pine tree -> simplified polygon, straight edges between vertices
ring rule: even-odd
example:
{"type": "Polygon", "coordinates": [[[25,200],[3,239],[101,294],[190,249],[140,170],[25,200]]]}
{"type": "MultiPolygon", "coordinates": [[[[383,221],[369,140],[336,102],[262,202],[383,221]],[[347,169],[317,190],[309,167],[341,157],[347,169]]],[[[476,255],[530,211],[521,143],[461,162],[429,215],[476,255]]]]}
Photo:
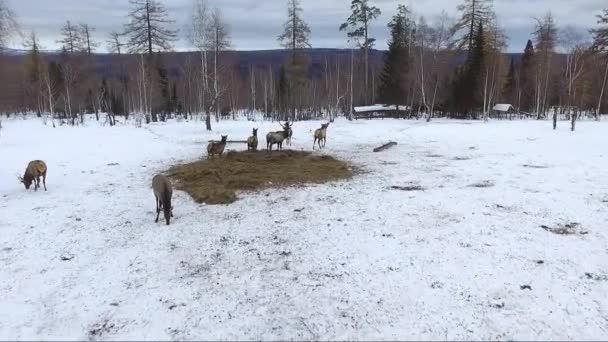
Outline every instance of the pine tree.
{"type": "Polygon", "coordinates": [[[380,77],[379,98],[384,104],[398,105],[403,103],[406,80],[409,69],[410,56],[409,54],[410,40],[413,24],[410,15],[409,9],[403,5],[399,5],[398,12],[388,25],[391,31],[391,37],[388,46],[388,51],[385,56],[384,67],[380,77]]]}
{"type": "Polygon", "coordinates": [[[535,73],[534,69],[535,61],[535,50],[532,41],[528,40],[522,57],[519,76],[521,81],[520,98],[521,96],[520,105],[520,109],[531,113],[534,100],[534,88],[535,73]]]}
{"type": "Polygon", "coordinates": [[[25,45],[29,50],[24,60],[24,67],[25,77],[28,87],[28,97],[36,102],[36,111],[39,117],[41,115],[42,105],[41,97],[42,91],[42,60],[40,54],[40,47],[38,39],[35,32],[33,30],[25,43],[25,45]]]}
{"type": "Polygon", "coordinates": [[[172,42],[177,41],[177,31],[169,29],[165,26],[172,24],[172,20],[168,19],[168,14],[164,5],[159,0],[129,0],[132,9],[129,13],[130,21],[125,27],[124,35],[130,37],[126,44],[131,53],[147,53],[151,55],[156,51],[166,51],[172,49],[172,42]]]}
{"type": "Polygon", "coordinates": [[[515,62],[513,58],[511,58],[510,63],[509,70],[505,78],[505,85],[503,91],[503,97],[506,102],[510,104],[516,104],[516,82],[517,74],[516,69],[515,62]]]}
{"type": "Polygon", "coordinates": [[[379,8],[369,5],[369,0],[352,0],[351,5],[351,9],[352,13],[345,23],[340,26],[340,32],[348,29],[347,36],[352,39],[355,39],[364,52],[364,85],[366,94],[369,94],[369,50],[374,47],[375,38],[370,37],[370,33],[369,30],[372,22],[381,15],[381,11],[379,8]]]}
{"type": "Polygon", "coordinates": [[[288,18],[284,25],[284,32],[277,38],[283,47],[290,50],[290,56],[286,64],[287,79],[288,85],[287,99],[286,101],[289,105],[292,120],[295,119],[296,109],[296,97],[291,94],[300,93],[305,86],[307,75],[307,69],[308,61],[303,55],[298,53],[299,49],[310,48],[309,38],[310,34],[310,29],[308,25],[302,18],[302,14],[303,10],[300,6],[300,0],[288,0],[288,18]]]}
{"type": "Polygon", "coordinates": [[[483,23],[479,23],[478,28],[475,33],[471,50],[468,55],[466,63],[457,70],[457,79],[453,85],[453,94],[456,112],[463,114],[463,118],[468,116],[476,118],[476,114],[480,106],[481,77],[485,61],[485,49],[486,45],[485,38],[485,33],[483,23]]]}

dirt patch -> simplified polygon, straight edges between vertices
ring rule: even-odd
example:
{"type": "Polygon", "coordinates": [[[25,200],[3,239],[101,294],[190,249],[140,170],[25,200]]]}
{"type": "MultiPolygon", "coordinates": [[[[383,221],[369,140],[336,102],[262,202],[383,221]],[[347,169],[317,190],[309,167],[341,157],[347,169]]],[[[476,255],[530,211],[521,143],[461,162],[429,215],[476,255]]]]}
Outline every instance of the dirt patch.
{"type": "Polygon", "coordinates": [[[352,177],[355,171],[351,165],[326,155],[318,155],[308,152],[287,150],[269,153],[263,152],[229,152],[225,157],[199,161],[175,166],[166,173],[174,180],[177,189],[187,192],[197,203],[216,204],[230,204],[237,200],[236,191],[252,191],[266,188],[299,185],[311,183],[319,184],[352,177]]]}

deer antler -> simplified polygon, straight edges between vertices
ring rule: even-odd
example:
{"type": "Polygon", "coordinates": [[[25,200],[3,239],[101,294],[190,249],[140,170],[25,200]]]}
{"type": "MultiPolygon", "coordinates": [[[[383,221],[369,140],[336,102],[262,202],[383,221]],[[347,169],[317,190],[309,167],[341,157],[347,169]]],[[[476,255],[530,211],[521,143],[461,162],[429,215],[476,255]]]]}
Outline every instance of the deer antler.
{"type": "Polygon", "coordinates": [[[19,182],[19,183],[23,183],[24,179],[23,181],[23,177],[22,177],[18,174],[16,174],[17,178],[19,182]]]}

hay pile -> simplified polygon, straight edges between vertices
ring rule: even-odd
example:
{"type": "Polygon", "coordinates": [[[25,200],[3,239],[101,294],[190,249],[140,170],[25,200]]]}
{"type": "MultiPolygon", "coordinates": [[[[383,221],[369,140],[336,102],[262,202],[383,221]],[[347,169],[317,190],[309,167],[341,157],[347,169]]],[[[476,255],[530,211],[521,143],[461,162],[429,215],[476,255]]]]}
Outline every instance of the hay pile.
{"type": "Polygon", "coordinates": [[[197,203],[216,204],[230,204],[237,200],[236,191],[250,191],[273,187],[280,187],[311,183],[318,184],[336,180],[350,178],[353,174],[353,168],[346,163],[328,156],[314,155],[308,152],[286,150],[272,153],[260,152],[230,152],[223,157],[209,160],[204,160],[182,165],[177,165],[168,171],[168,176],[172,178],[177,189],[187,192],[197,203]]]}

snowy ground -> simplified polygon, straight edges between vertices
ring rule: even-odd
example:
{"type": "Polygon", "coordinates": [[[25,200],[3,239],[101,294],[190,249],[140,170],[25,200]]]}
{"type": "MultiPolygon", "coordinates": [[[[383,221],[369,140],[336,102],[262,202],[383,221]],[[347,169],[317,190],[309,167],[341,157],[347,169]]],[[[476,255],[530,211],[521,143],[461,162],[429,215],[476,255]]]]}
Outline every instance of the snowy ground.
{"type": "MultiPolygon", "coordinates": [[[[154,201],[150,186],[152,176],[181,160],[191,160],[202,155],[205,141],[227,133],[234,139],[245,138],[255,125],[262,136],[277,123],[221,122],[214,133],[205,133],[201,122],[174,122],[143,127],[100,127],[92,121],[85,127],[47,127],[37,120],[4,120],[0,152],[0,339],[318,339],[600,339],[608,337],[608,134],[608,123],[580,122],[575,133],[568,131],[565,123],[555,132],[549,122],[494,122],[338,121],[329,128],[326,153],[352,161],[367,171],[350,181],[241,195],[241,200],[230,206],[199,206],[181,192],[175,193],[173,225],[154,224],[154,201]],[[48,192],[27,192],[15,179],[31,159],[44,159],[49,166],[48,192]],[[577,235],[557,235],[540,227],[579,222],[577,235]],[[390,139],[400,143],[396,148],[377,154],[371,149],[390,139]],[[390,186],[422,185],[426,191],[405,192],[390,186]],[[470,186],[491,181],[494,187],[470,186]]],[[[296,123],[294,148],[311,150],[312,132],[319,122],[296,123]]]]}

